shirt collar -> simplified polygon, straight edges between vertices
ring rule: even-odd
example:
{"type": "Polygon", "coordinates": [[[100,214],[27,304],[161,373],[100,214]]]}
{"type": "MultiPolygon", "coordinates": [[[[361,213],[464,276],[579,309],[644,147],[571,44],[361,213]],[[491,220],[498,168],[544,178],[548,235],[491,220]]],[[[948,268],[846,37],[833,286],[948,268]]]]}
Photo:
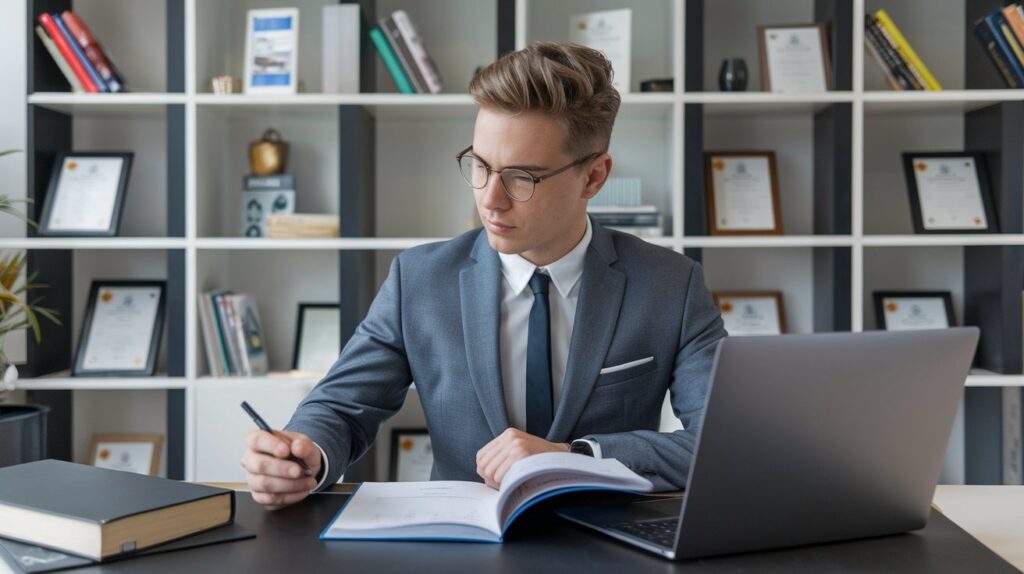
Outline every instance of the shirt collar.
{"type": "Polygon", "coordinates": [[[502,272],[514,295],[518,295],[525,289],[533,275],[537,270],[550,276],[552,281],[562,297],[567,297],[578,282],[583,273],[585,256],[593,235],[590,219],[586,217],[586,230],[584,236],[574,248],[560,259],[548,265],[539,268],[518,254],[509,254],[499,253],[502,272]]]}

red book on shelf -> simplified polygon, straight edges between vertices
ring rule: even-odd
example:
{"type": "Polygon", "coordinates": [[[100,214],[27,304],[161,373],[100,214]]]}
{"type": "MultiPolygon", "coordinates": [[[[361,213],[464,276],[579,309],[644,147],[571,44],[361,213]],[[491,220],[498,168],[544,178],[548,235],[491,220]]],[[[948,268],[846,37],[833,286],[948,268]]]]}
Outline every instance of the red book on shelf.
{"type": "Polygon", "coordinates": [[[64,11],[61,15],[62,20],[74,38],[82,48],[90,62],[109,87],[111,92],[124,92],[124,83],[123,78],[107,56],[86,25],[77,15],[70,11],[64,11]]]}
{"type": "Polygon", "coordinates": [[[48,13],[43,13],[38,16],[38,20],[53,41],[57,48],[81,83],[86,92],[93,93],[97,93],[100,91],[76,56],[74,52],[63,36],[48,13]]]}

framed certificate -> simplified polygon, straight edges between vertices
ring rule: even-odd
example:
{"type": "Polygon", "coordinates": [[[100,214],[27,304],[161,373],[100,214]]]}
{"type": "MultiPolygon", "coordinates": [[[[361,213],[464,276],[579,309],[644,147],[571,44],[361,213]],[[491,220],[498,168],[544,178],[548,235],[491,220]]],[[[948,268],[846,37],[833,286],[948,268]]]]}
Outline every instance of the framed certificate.
{"type": "Polygon", "coordinates": [[[166,285],[165,281],[126,281],[100,280],[92,282],[72,373],[75,376],[150,376],[154,374],[163,323],[166,285]]]}
{"type": "Polygon", "coordinates": [[[246,42],[245,46],[244,93],[265,94],[297,94],[297,70],[299,31],[299,10],[295,8],[281,8],[279,9],[254,9],[247,12],[246,42]]]}
{"type": "Polygon", "coordinates": [[[713,292],[713,298],[721,313],[728,336],[746,336],[777,335],[786,333],[782,292],[775,291],[729,291],[727,292],[713,292]]]}
{"type": "Polygon", "coordinates": [[[877,328],[884,330],[897,331],[931,329],[942,329],[956,326],[951,293],[947,291],[925,291],[921,292],[893,291],[891,292],[874,292],[874,297],[877,328]]]}
{"type": "Polygon", "coordinates": [[[781,214],[775,152],[705,152],[705,178],[707,190],[709,229],[711,235],[782,235],[781,214]]]}
{"type": "Polygon", "coordinates": [[[90,464],[97,467],[149,475],[158,475],[163,439],[163,435],[135,434],[93,434],[90,452],[90,464]]]}
{"type": "Polygon", "coordinates": [[[133,157],[133,153],[61,152],[57,157],[51,174],[38,232],[42,236],[116,236],[120,221],[123,203],[133,157]]]}
{"type": "Polygon", "coordinates": [[[337,360],[341,351],[340,328],[340,305],[332,303],[299,303],[292,370],[326,373],[337,360]]]}
{"type": "Polygon", "coordinates": [[[389,481],[428,481],[433,467],[433,457],[430,439],[427,429],[423,428],[414,429],[391,429],[391,447],[389,477],[389,481]]]}
{"type": "Polygon", "coordinates": [[[823,93],[829,90],[831,85],[831,72],[826,27],[821,23],[806,24],[759,26],[758,31],[762,88],[766,92],[792,94],[823,93]]]}
{"type": "Polygon", "coordinates": [[[934,233],[998,233],[998,224],[994,208],[983,154],[969,152],[905,152],[902,157],[907,183],[915,232],[923,234],[934,233]]]}

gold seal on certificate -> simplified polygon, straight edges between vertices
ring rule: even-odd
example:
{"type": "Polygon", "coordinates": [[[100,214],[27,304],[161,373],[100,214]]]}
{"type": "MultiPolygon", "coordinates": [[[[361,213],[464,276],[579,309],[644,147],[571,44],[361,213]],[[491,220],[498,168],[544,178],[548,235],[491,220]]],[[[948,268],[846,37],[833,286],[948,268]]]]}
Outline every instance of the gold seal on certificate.
{"type": "Polygon", "coordinates": [[[908,152],[903,154],[904,165],[916,233],[975,233],[996,232],[998,228],[988,183],[984,160],[981,154],[966,152],[918,152],[908,152]]]}
{"type": "Polygon", "coordinates": [[[56,159],[51,176],[38,233],[45,236],[113,236],[117,234],[125,191],[132,161],[133,153],[61,153],[56,159]]]}
{"type": "Polygon", "coordinates": [[[156,476],[159,470],[163,436],[156,434],[99,434],[93,435],[91,449],[90,464],[97,467],[156,476]]]}
{"type": "Polygon", "coordinates": [[[782,297],[782,293],[777,291],[752,291],[750,292],[713,292],[713,298],[721,313],[725,328],[729,336],[748,336],[777,335],[786,333],[782,297]]]}
{"type": "Polygon", "coordinates": [[[774,152],[706,152],[705,157],[705,178],[707,189],[709,228],[711,235],[777,235],[782,233],[781,214],[775,156],[774,152]]]}
{"type": "Polygon", "coordinates": [[[791,94],[824,93],[830,89],[830,68],[825,25],[820,23],[765,26],[758,27],[762,89],[767,92],[791,94]]]}
{"type": "Polygon", "coordinates": [[[154,372],[162,329],[166,286],[165,281],[93,281],[72,374],[76,376],[151,376],[154,372]]]}
{"type": "Polygon", "coordinates": [[[950,328],[955,325],[951,293],[947,291],[912,292],[908,291],[894,291],[890,292],[875,292],[874,296],[877,328],[885,330],[897,331],[950,328]]]}

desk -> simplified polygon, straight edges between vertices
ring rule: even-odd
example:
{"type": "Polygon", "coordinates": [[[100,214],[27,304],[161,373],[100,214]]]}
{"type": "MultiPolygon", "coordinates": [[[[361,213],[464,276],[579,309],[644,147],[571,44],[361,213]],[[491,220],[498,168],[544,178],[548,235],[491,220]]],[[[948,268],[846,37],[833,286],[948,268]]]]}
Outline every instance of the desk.
{"type": "Polygon", "coordinates": [[[1024,572],[1024,486],[985,486],[939,485],[933,500],[945,515],[1000,556],[1024,572]]]}
{"type": "MultiPolygon", "coordinates": [[[[593,534],[553,516],[550,506],[559,500],[545,501],[521,517],[511,528],[505,544],[400,542],[367,542],[319,541],[318,536],[347,498],[348,485],[338,485],[339,492],[317,494],[296,505],[272,512],[264,511],[246,492],[238,492],[236,521],[258,533],[256,539],[138,558],[75,571],[82,573],[119,573],[244,572],[248,574],[296,572],[487,572],[562,572],[611,573],[668,572],[853,572],[1010,573],[1018,571],[967,535],[944,516],[934,511],[927,527],[916,533],[865,540],[678,563],[670,562],[593,534]]],[[[970,506],[970,491],[942,491],[941,502],[960,513],[961,505],[970,506]]],[[[1014,533],[1018,541],[1024,540],[1024,533],[1018,528],[1014,533]]],[[[565,500],[561,503],[579,504],[583,499],[565,500]]],[[[995,492],[990,496],[998,503],[1001,494],[995,492]]],[[[579,492],[566,497],[587,495],[579,492]]]]}

